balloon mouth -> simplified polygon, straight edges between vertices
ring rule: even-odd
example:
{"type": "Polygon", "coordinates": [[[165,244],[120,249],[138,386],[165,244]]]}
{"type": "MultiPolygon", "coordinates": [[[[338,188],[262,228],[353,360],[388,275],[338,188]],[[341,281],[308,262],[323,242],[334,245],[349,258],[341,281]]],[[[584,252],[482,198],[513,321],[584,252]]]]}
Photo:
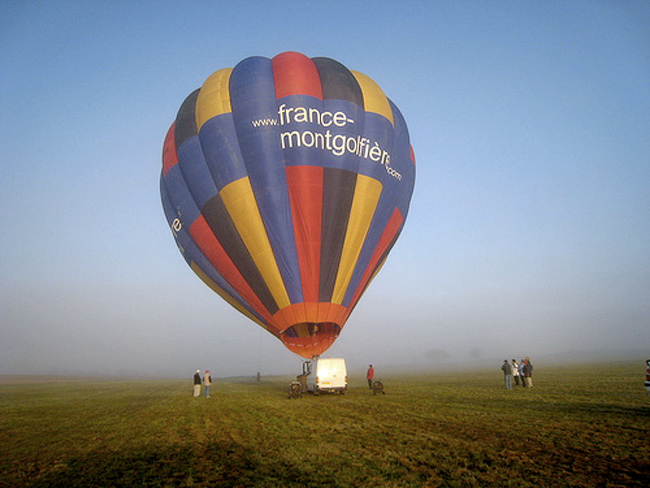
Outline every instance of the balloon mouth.
{"type": "Polygon", "coordinates": [[[281,333],[280,338],[287,348],[299,355],[308,359],[318,356],[328,349],[340,334],[341,328],[338,324],[331,322],[302,322],[294,325],[286,329],[281,333]]]}

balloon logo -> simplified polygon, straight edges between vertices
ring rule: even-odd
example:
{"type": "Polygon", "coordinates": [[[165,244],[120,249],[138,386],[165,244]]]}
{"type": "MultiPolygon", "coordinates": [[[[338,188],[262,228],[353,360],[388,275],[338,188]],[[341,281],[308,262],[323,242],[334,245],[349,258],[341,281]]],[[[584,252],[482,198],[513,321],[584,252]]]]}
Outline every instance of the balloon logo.
{"type": "Polygon", "coordinates": [[[332,345],[370,282],[382,266],[404,226],[414,185],[415,161],[405,121],[399,111],[372,79],[328,58],[309,58],[296,52],[285,52],[272,58],[248,57],[232,68],[218,70],[183,102],[164,142],[160,188],[164,212],[178,246],[189,266],[207,285],[237,309],[281,340],[288,349],[308,359],[320,355],[332,345]]]}

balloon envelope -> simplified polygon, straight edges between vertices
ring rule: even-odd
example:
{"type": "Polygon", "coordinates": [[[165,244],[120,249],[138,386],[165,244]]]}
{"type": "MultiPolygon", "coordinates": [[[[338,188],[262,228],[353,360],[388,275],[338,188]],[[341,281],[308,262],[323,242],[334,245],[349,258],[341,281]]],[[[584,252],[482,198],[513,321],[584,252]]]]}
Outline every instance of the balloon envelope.
{"type": "Polygon", "coordinates": [[[335,341],[360,297],[385,260],[403,228],[414,184],[415,162],[405,121],[396,107],[373,80],[329,58],[309,58],[296,52],[286,52],[271,58],[253,57],[242,60],[237,66],[215,72],[184,101],[165,139],[160,187],[164,211],[180,251],[193,271],[211,288],[233,306],[280,339],[292,351],[306,358],[320,355],[335,341]]]}

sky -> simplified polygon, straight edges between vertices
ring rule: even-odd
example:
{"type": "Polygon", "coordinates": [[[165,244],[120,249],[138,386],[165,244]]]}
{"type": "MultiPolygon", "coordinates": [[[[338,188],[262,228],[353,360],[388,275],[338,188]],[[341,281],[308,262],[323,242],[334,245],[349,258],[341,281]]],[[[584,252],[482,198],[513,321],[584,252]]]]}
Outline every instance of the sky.
{"type": "Polygon", "coordinates": [[[345,358],[351,371],[373,363],[378,372],[399,367],[435,368],[481,363],[498,371],[500,358],[572,358],[584,354],[650,357],[650,2],[644,1],[324,1],[169,1],[61,2],[7,0],[0,3],[0,225],[0,374],[111,375],[190,377],[195,369],[210,369],[214,377],[299,373],[302,360],[208,289],[187,266],[177,248],[162,211],[159,188],[163,139],[182,101],[213,72],[255,55],[270,57],[286,51],[330,57],[373,78],[405,116],[416,157],[416,185],[404,231],[381,272],[372,283],[327,356],[345,358]]]}

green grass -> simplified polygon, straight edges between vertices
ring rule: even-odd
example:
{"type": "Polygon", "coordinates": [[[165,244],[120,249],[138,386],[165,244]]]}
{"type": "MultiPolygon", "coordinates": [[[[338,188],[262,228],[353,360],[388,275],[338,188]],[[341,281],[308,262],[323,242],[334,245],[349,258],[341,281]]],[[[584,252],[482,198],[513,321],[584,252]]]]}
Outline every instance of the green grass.
{"type": "Polygon", "coordinates": [[[327,486],[339,487],[472,486],[526,487],[551,486],[650,486],[650,398],[643,390],[643,368],[636,364],[613,364],[546,368],[536,364],[535,389],[504,390],[498,365],[486,372],[383,375],[387,395],[372,396],[362,376],[354,379],[346,395],[321,395],[289,400],[286,391],[291,377],[264,379],[259,385],[251,380],[217,380],[210,399],[191,397],[191,381],[76,381],[35,384],[6,384],[0,386],[0,487],[27,486],[43,487],[142,486],[327,486]]]}

